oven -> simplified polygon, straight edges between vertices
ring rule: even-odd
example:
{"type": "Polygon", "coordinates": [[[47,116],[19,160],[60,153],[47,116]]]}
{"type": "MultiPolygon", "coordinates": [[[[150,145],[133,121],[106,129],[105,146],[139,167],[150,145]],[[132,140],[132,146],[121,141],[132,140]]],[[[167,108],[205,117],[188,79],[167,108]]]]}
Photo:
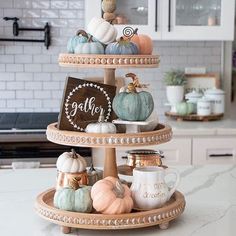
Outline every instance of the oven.
{"type": "MultiPolygon", "coordinates": [[[[58,113],[0,113],[0,168],[27,168],[31,166],[44,167],[55,167],[56,161],[59,155],[65,152],[70,151],[72,147],[60,145],[53,143],[49,142],[46,137],[46,128],[48,124],[52,123],[57,121],[58,113]]],[[[85,147],[73,147],[75,151],[85,158],[88,165],[92,164],[91,163],[91,148],[85,147]]]]}

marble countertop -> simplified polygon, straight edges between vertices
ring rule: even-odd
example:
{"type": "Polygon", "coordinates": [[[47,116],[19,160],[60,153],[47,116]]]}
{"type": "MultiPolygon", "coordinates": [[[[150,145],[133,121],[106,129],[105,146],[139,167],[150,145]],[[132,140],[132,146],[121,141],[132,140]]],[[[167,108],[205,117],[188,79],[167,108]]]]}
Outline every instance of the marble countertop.
{"type": "Polygon", "coordinates": [[[230,119],[224,119],[217,121],[202,122],[200,121],[175,121],[172,119],[167,119],[165,123],[166,123],[171,126],[173,131],[173,135],[179,136],[194,135],[236,135],[236,120],[230,119]]]}
{"type": "MultiPolygon", "coordinates": [[[[78,235],[82,236],[95,235],[101,235],[105,236],[112,235],[134,235],[183,236],[207,236],[211,235],[218,236],[231,236],[235,235],[236,229],[235,218],[236,220],[236,165],[211,165],[206,166],[185,166],[177,167],[181,174],[181,182],[178,190],[185,194],[186,200],[186,208],[183,214],[177,219],[171,222],[168,230],[160,230],[158,226],[133,230],[111,231],[74,230],[70,235],[78,235]]],[[[21,235],[28,236],[56,236],[63,235],[60,230],[60,227],[45,220],[40,218],[34,211],[34,203],[37,195],[45,190],[54,186],[56,177],[56,169],[24,169],[22,170],[0,170],[0,235],[5,236],[21,235]]]]}

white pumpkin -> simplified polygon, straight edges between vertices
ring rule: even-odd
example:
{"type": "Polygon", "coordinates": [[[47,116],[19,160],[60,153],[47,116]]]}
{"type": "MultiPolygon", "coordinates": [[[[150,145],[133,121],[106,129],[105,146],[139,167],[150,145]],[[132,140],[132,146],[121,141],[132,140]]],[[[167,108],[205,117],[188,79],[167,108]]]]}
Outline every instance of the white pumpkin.
{"type": "Polygon", "coordinates": [[[115,40],[117,36],[117,29],[112,25],[108,22],[102,18],[97,17],[93,17],[89,23],[87,27],[87,32],[102,43],[104,44],[108,44],[115,41],[115,40]]]}
{"type": "Polygon", "coordinates": [[[101,112],[97,123],[92,123],[88,124],[85,130],[85,132],[90,133],[116,133],[116,126],[112,123],[108,122],[104,122],[104,112],[102,108],[101,111],[101,112]]]}
{"type": "Polygon", "coordinates": [[[72,173],[83,172],[86,168],[87,164],[84,158],[74,151],[74,149],[72,149],[72,152],[65,152],[58,157],[56,165],[58,170],[62,172],[68,173],[72,173]]]}

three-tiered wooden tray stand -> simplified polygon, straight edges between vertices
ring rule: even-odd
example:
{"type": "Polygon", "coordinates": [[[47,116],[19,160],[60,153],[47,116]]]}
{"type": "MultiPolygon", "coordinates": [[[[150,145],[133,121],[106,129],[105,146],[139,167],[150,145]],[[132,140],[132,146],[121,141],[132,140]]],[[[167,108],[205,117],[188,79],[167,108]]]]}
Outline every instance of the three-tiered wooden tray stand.
{"type": "MultiPolygon", "coordinates": [[[[161,229],[167,229],[170,221],[178,217],[184,211],[185,205],[185,201],[184,197],[180,192],[176,191],[168,202],[161,208],[145,211],[134,211],[128,214],[112,215],[107,215],[96,213],[82,213],[65,211],[57,209],[53,205],[53,197],[56,189],[49,189],[38,196],[36,202],[35,208],[38,214],[45,219],[61,226],[64,233],[70,233],[72,228],[97,229],[115,230],[116,229],[128,229],[146,227],[155,225],[159,225],[161,229]]],[[[172,129],[167,125],[159,124],[154,131],[136,133],[98,134],[70,131],[58,130],[56,123],[49,125],[47,129],[47,137],[49,141],[62,145],[94,147],[101,147],[105,148],[104,177],[109,176],[118,177],[116,161],[116,147],[126,147],[143,146],[159,144],[170,141],[172,134],[172,129]]],[[[116,68],[151,68],[158,67],[159,63],[159,57],[154,55],[104,55],[87,55],[65,54],[60,54],[58,63],[62,66],[88,68],[88,67],[105,69],[104,84],[115,85],[115,72],[116,68]]]]}

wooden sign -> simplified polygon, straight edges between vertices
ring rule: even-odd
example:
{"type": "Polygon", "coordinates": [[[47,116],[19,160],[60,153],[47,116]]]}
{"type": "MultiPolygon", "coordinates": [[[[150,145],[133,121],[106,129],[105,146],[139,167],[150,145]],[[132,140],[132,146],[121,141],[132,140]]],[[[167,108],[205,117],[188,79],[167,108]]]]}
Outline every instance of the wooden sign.
{"type": "Polygon", "coordinates": [[[186,74],[187,83],[185,85],[185,93],[188,93],[194,90],[198,92],[204,93],[206,90],[214,87],[219,88],[220,86],[220,81],[219,74],[215,73],[208,73],[204,74],[186,74]]]}
{"type": "Polygon", "coordinates": [[[63,130],[84,131],[86,127],[89,123],[95,123],[98,119],[101,109],[104,109],[105,121],[110,121],[114,118],[113,116],[114,114],[112,110],[112,102],[116,92],[116,87],[114,86],[104,84],[85,80],[69,77],[68,76],[65,86],[61,107],[58,124],[58,129],[63,130]]]}

